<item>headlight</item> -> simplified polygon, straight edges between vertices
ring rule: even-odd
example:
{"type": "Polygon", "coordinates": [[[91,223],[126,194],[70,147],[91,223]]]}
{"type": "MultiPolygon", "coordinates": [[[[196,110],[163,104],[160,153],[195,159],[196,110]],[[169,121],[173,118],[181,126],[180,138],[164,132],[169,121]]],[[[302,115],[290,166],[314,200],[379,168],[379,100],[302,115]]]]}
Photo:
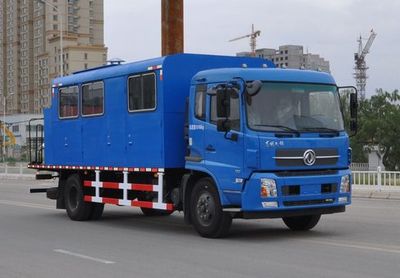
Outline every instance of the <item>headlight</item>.
{"type": "Polygon", "coordinates": [[[277,191],[276,184],[275,180],[271,179],[262,179],[260,180],[261,184],[261,188],[260,193],[261,197],[276,197],[277,195],[277,191]]]}
{"type": "Polygon", "coordinates": [[[350,192],[350,175],[344,175],[346,176],[342,176],[341,181],[340,189],[340,193],[346,193],[350,192]]]}

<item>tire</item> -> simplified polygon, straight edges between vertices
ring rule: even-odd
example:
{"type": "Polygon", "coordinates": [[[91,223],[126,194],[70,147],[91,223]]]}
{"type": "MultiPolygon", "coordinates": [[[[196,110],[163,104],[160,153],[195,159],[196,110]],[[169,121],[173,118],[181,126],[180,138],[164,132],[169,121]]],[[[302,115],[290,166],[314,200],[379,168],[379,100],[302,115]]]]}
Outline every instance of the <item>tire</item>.
{"type": "Polygon", "coordinates": [[[89,219],[92,220],[99,220],[102,216],[104,209],[105,205],[104,204],[96,203],[92,203],[92,212],[90,214],[89,219]]]}
{"type": "Polygon", "coordinates": [[[218,192],[212,179],[208,178],[203,178],[196,182],[191,195],[190,204],[190,213],[192,222],[195,229],[202,237],[211,238],[219,238],[227,236],[233,219],[229,213],[224,213],[221,205],[218,192]]]}
{"type": "Polygon", "coordinates": [[[140,208],[142,212],[145,216],[168,216],[172,214],[174,212],[172,211],[163,210],[157,209],[144,208],[142,207],[140,208]]]}
{"type": "Polygon", "coordinates": [[[93,204],[84,201],[83,196],[83,189],[81,180],[78,174],[73,174],[68,177],[65,185],[64,192],[65,205],[67,214],[71,220],[78,221],[84,221],[89,219],[93,211],[93,204]]]}
{"type": "Polygon", "coordinates": [[[307,216],[289,217],[286,217],[282,218],[287,227],[294,231],[305,231],[310,230],[316,226],[319,221],[321,217],[321,215],[311,215],[307,216]]]}

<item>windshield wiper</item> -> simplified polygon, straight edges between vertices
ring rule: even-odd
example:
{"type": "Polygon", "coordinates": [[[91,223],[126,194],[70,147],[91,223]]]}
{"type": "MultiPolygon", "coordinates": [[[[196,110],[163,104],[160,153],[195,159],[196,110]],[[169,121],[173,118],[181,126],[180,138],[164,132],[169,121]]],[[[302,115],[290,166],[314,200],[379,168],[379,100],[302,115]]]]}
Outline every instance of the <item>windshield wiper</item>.
{"type": "Polygon", "coordinates": [[[325,127],[304,127],[306,128],[302,128],[301,131],[315,131],[326,132],[337,133],[341,132],[339,130],[325,127]]]}
{"type": "Polygon", "coordinates": [[[261,124],[256,124],[254,126],[272,127],[277,128],[283,129],[283,130],[288,131],[299,134],[299,131],[290,127],[281,125],[277,125],[261,124]]]}

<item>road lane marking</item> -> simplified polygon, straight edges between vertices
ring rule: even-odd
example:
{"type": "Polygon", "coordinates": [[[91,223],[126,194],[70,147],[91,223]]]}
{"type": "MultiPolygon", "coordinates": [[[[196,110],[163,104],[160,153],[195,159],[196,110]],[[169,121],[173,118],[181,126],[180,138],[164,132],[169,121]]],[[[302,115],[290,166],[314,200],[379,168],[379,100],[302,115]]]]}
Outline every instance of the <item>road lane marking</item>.
{"type": "Polygon", "coordinates": [[[370,245],[366,245],[362,243],[358,243],[354,244],[355,243],[337,242],[329,241],[309,240],[301,240],[301,241],[331,246],[338,247],[343,247],[357,249],[372,251],[376,251],[388,253],[400,254],[400,246],[399,249],[398,249],[383,245],[376,245],[374,246],[370,245]]]}
{"type": "Polygon", "coordinates": [[[115,264],[115,262],[113,261],[106,260],[98,258],[85,255],[69,251],[62,249],[54,249],[53,251],[57,253],[58,253],[75,257],[79,258],[93,261],[105,264],[115,264]]]}
{"type": "Polygon", "coordinates": [[[0,204],[5,205],[17,206],[21,207],[36,208],[50,210],[55,210],[55,208],[54,207],[45,205],[32,203],[16,201],[6,200],[0,200],[0,204]]]}

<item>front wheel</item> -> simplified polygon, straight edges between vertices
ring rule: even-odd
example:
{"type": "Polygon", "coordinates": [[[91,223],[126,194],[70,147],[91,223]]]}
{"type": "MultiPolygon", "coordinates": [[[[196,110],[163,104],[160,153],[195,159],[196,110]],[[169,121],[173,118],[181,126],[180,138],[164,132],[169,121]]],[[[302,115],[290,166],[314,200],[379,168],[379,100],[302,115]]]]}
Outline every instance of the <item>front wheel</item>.
{"type": "Polygon", "coordinates": [[[191,197],[191,207],[190,211],[193,224],[197,232],[203,237],[212,238],[224,237],[228,234],[232,221],[231,215],[223,212],[218,193],[214,185],[214,182],[209,178],[202,178],[194,186],[191,197]]]}
{"type": "Polygon", "coordinates": [[[320,219],[321,215],[311,215],[307,216],[287,217],[282,218],[287,227],[294,231],[305,231],[310,230],[316,226],[320,219]]]}

